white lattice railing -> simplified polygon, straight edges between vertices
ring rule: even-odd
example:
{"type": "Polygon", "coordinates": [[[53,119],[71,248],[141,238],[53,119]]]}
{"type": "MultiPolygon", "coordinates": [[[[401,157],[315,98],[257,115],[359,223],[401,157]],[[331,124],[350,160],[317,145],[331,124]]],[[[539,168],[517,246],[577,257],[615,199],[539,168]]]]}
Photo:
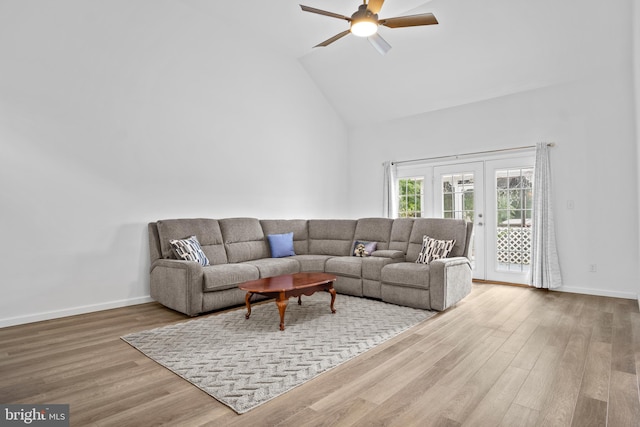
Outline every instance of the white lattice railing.
{"type": "Polygon", "coordinates": [[[531,227],[497,227],[497,253],[498,263],[505,264],[514,264],[529,265],[531,252],[531,227]]]}

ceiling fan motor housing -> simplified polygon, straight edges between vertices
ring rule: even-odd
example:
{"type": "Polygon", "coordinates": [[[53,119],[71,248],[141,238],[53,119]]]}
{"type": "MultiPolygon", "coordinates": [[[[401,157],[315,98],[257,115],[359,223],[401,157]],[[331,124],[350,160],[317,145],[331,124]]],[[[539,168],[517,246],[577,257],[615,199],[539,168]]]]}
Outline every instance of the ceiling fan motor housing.
{"type": "Polygon", "coordinates": [[[351,32],[356,35],[361,36],[368,36],[376,32],[378,24],[378,15],[373,13],[368,9],[366,4],[361,4],[358,9],[351,17],[351,32]],[[359,26],[368,27],[364,34],[360,31],[358,29],[359,26]]]}
{"type": "Polygon", "coordinates": [[[356,21],[361,20],[367,20],[377,22],[378,18],[378,15],[373,13],[368,9],[366,4],[361,4],[358,9],[351,17],[351,19],[356,21]]]}

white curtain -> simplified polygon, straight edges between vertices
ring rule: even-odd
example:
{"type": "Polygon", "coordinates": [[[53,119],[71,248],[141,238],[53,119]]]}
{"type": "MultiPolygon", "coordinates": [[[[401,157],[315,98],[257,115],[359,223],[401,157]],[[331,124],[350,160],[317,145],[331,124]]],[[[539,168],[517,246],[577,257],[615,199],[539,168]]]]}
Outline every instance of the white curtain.
{"type": "Polygon", "coordinates": [[[396,167],[390,160],[383,163],[384,170],[383,187],[383,217],[396,218],[398,215],[398,203],[396,175],[396,167]]]}
{"type": "Polygon", "coordinates": [[[532,240],[531,285],[537,288],[545,288],[550,289],[562,286],[562,281],[556,242],[553,212],[551,200],[551,182],[548,143],[537,143],[536,148],[536,157],[534,171],[533,201],[532,240]]]}

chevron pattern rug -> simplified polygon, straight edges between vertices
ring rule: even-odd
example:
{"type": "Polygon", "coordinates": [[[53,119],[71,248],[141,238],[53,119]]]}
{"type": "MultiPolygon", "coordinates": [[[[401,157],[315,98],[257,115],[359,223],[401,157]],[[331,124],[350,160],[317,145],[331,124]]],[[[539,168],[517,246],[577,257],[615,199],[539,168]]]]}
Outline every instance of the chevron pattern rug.
{"type": "Polygon", "coordinates": [[[308,297],[303,296],[302,305],[298,305],[295,298],[290,299],[285,316],[285,331],[279,331],[279,315],[276,305],[271,301],[253,306],[250,319],[245,319],[246,308],[239,309],[146,331],[125,335],[122,339],[149,357],[201,389],[240,414],[244,413],[369,350],[435,314],[431,312],[345,295],[338,295],[335,302],[336,314],[331,314],[329,306],[330,294],[320,292],[308,297]]]}

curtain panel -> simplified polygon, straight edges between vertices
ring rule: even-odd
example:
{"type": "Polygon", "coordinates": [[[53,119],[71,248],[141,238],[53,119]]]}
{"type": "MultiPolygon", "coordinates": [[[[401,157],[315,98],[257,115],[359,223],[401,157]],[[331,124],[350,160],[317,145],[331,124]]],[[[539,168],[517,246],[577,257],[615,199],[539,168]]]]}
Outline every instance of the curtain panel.
{"type": "Polygon", "coordinates": [[[537,143],[536,148],[536,157],[534,169],[533,200],[531,277],[531,286],[538,288],[552,289],[562,286],[562,279],[556,241],[551,192],[552,190],[548,143],[537,143]]]}
{"type": "Polygon", "coordinates": [[[398,195],[396,177],[396,165],[389,161],[383,163],[384,172],[383,176],[383,217],[392,218],[396,218],[398,215],[398,195]]]}

